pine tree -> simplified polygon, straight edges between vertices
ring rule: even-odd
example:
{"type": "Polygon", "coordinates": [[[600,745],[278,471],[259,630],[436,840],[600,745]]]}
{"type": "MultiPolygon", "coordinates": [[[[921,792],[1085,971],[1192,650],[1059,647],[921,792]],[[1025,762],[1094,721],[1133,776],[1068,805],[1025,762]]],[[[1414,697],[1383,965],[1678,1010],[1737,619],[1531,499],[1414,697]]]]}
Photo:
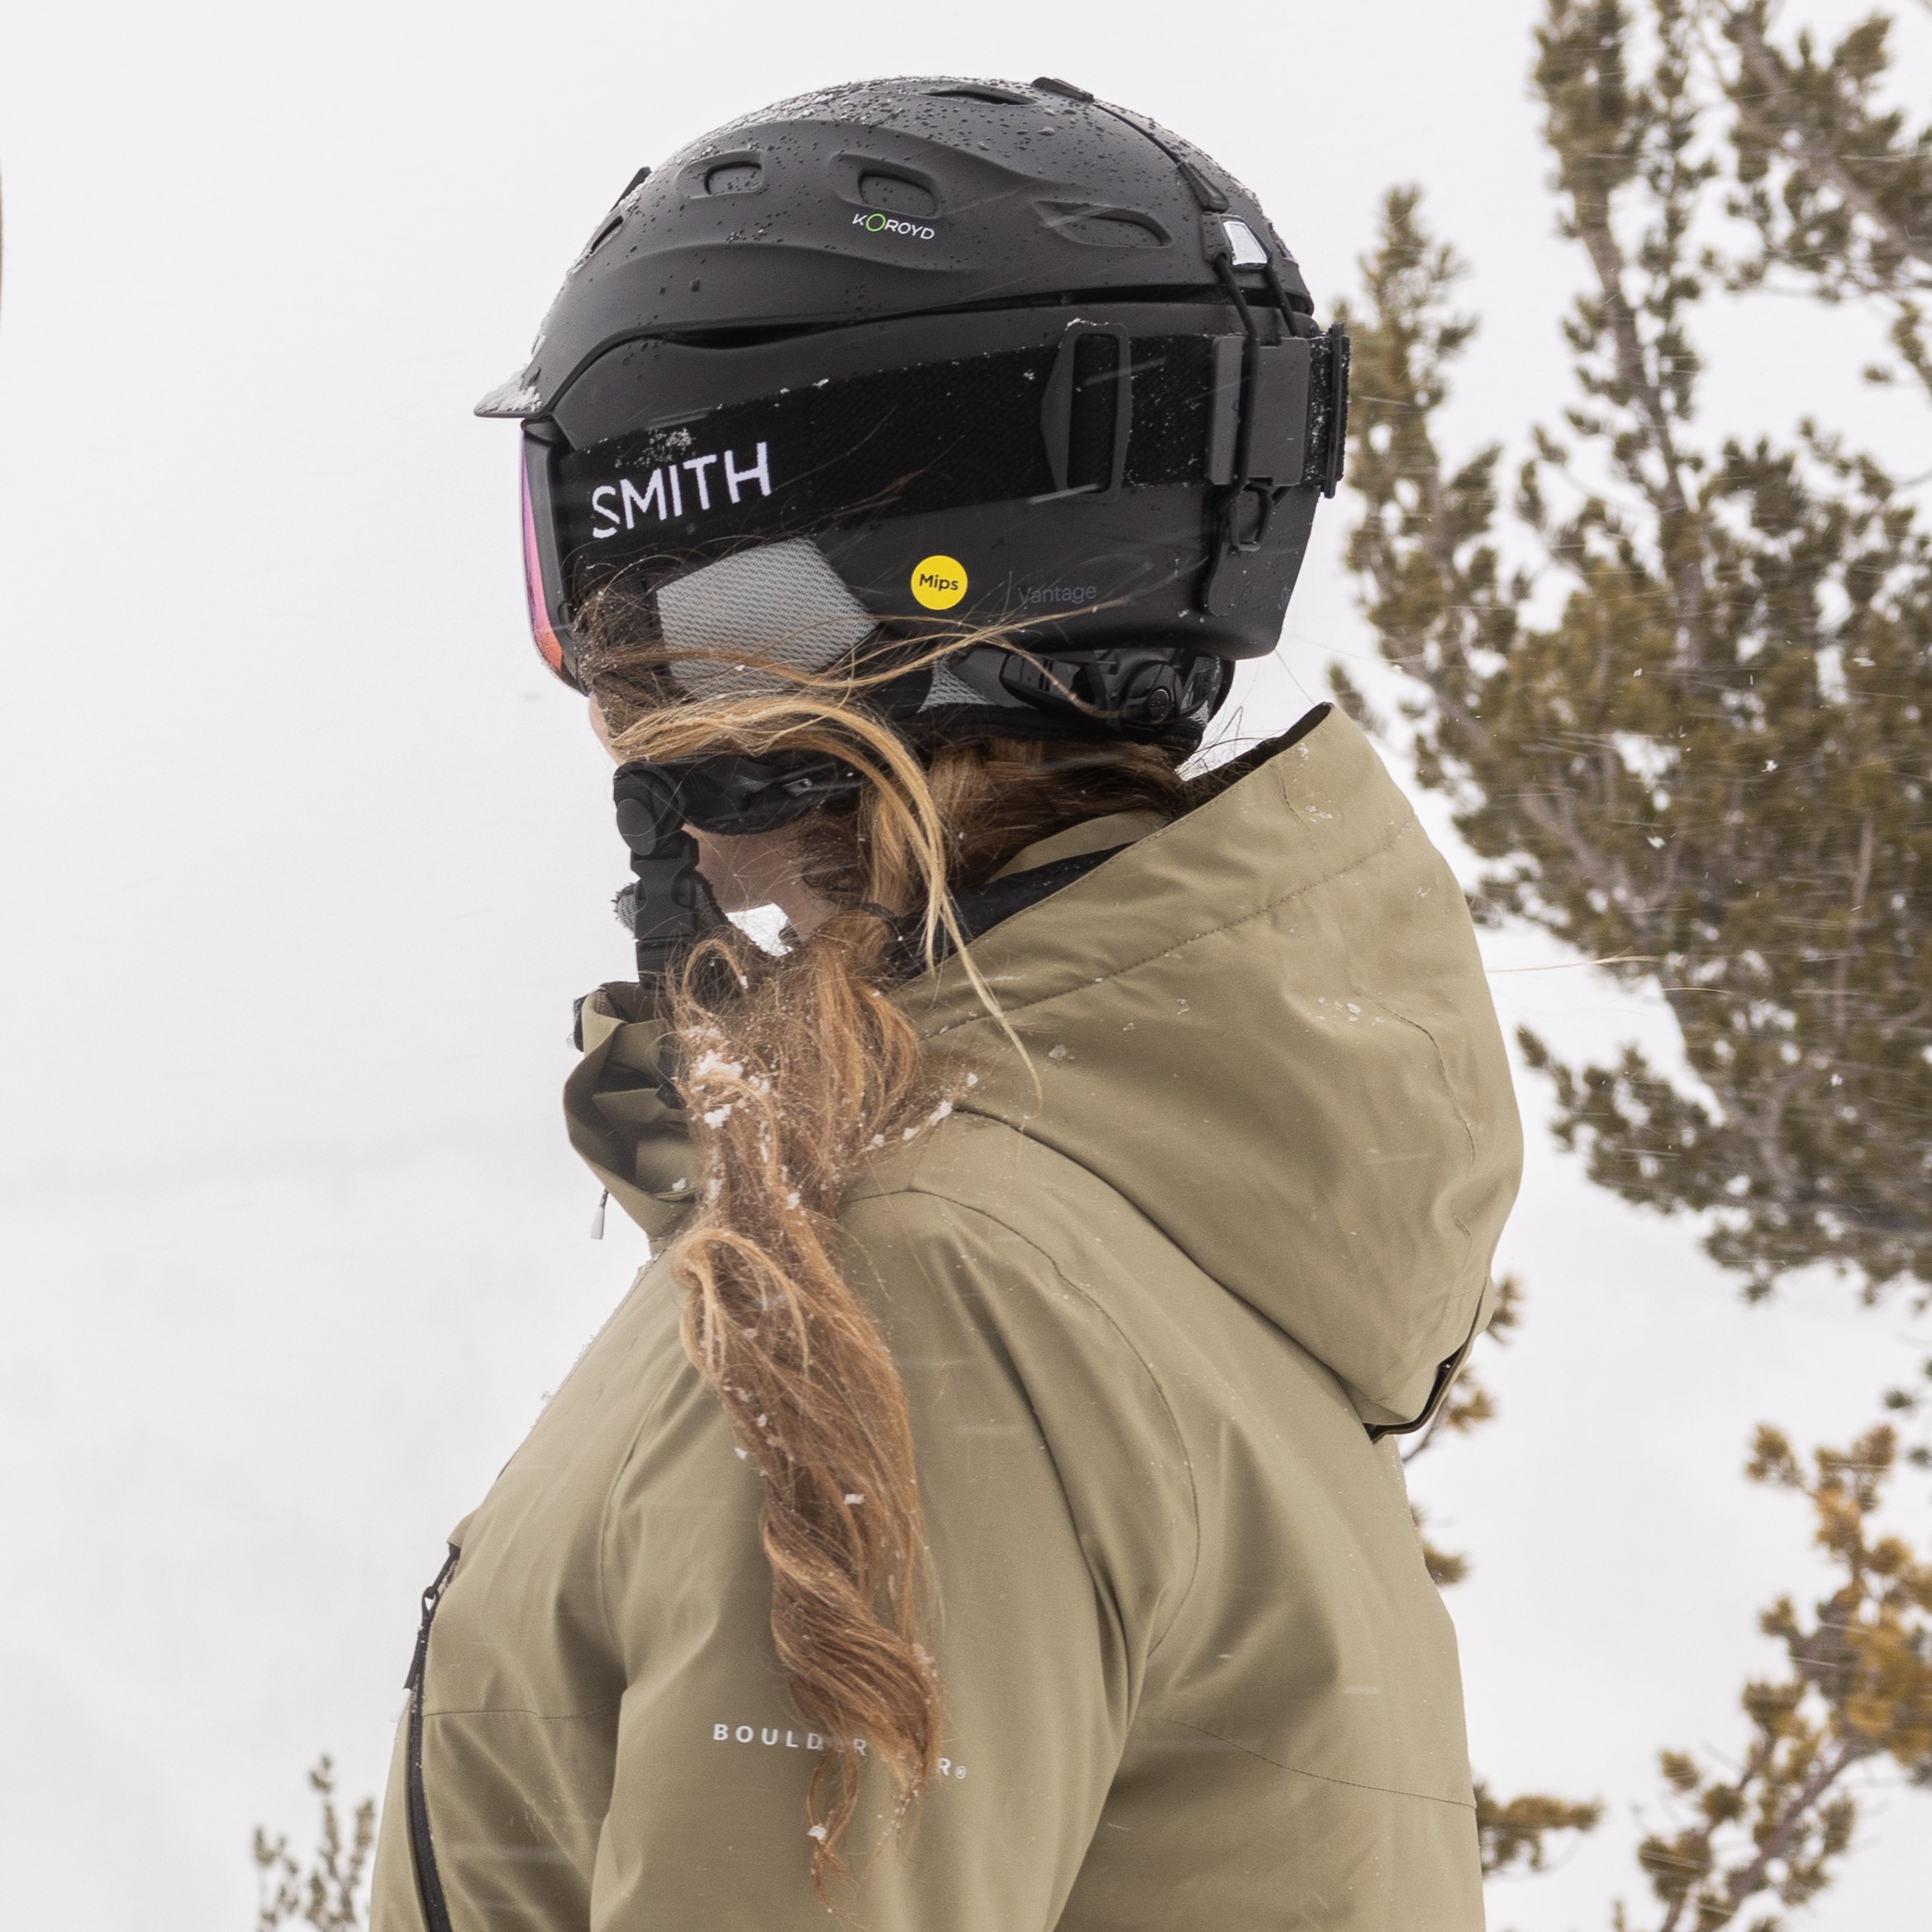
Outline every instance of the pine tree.
{"type": "MultiPolygon", "coordinates": [[[[1461,259],[1424,225],[1417,189],[1391,192],[1357,314],[1349,477],[1363,510],[1347,553],[1384,655],[1412,681],[1406,709],[1419,781],[1446,792],[1482,872],[1472,898],[1478,920],[1540,926],[1619,979],[1658,987],[1675,1017],[1694,1084],[1676,1081],[1630,1046],[1609,1065],[1572,1066],[1525,1032],[1525,1057],[1554,1083],[1557,1134],[1596,1182],[1653,1211],[1699,1216],[1707,1251],[1762,1301],[1785,1273],[1821,1264],[1851,1278],[1868,1300],[1901,1287],[1922,1310],[1932,1289],[1932,545],[1899,480],[1820,424],[1711,445],[1696,424],[1702,348],[1728,299],[1773,287],[1882,312],[1897,361],[1868,374],[1932,383],[1920,303],[1932,288],[1932,134],[1882,106],[1889,24],[1877,16],[1821,55],[1807,35],[1782,51],[1768,7],[1649,0],[1640,23],[1623,0],[1547,0],[1532,68],[1563,236],[1577,245],[1584,286],[1563,325],[1578,391],[1559,428],[1529,426],[1505,525],[1502,444],[1447,458],[1439,433],[1451,374],[1477,326],[1456,305],[1461,259]],[[1743,218],[1754,244],[1727,257],[1710,241],[1720,214],[1743,218]]],[[[1713,1932],[1766,1893],[1796,1906],[1825,1885],[1855,1819],[1847,1774],[1877,1758],[1932,1782],[1932,1564],[1872,1522],[1900,1454],[1892,1430],[1877,1426],[1848,1452],[1820,1451],[1808,1476],[1778,1431],[1762,1431],[1748,1473],[1806,1496],[1839,1579],[1811,1614],[1774,1604],[1762,1626],[1786,1645],[1788,1673],[1742,1693],[1751,1742],[1728,1773],[1667,1752],[1661,1763],[1678,1823],[1639,1848],[1663,1932],[1713,1932]]],[[[1502,1802],[1482,1794],[1486,1869],[1539,1866],[1549,1830],[1589,1829],[1594,1807],[1539,1794],[1502,1802]]],[[[1901,1412],[1922,1409],[1925,1381],[1887,1399],[1901,1412]]],[[[1337,696],[1360,711],[1362,698],[1338,670],[1337,696]]],[[[1445,1582],[1468,1561],[1433,1554],[1445,1582]]]]}

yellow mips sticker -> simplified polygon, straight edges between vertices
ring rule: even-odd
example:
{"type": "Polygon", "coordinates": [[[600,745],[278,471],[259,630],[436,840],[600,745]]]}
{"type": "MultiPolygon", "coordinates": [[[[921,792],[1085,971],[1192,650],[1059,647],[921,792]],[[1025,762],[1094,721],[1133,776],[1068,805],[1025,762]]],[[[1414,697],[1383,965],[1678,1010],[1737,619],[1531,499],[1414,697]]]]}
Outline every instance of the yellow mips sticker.
{"type": "Polygon", "coordinates": [[[937,610],[949,609],[959,603],[966,593],[968,580],[965,569],[956,559],[936,554],[926,558],[915,566],[911,579],[911,588],[915,599],[926,608],[937,610]]]}

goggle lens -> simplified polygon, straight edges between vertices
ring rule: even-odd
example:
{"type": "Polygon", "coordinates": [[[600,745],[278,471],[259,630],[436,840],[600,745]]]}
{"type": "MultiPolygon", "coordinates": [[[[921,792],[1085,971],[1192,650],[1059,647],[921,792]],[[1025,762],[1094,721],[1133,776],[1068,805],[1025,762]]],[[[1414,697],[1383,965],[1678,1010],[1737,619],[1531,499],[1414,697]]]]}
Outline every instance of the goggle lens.
{"type": "Polygon", "coordinates": [[[533,640],[541,657],[553,673],[573,688],[581,688],[571,669],[563,642],[553,624],[536,526],[526,459],[520,467],[524,569],[529,618],[533,640]]]}

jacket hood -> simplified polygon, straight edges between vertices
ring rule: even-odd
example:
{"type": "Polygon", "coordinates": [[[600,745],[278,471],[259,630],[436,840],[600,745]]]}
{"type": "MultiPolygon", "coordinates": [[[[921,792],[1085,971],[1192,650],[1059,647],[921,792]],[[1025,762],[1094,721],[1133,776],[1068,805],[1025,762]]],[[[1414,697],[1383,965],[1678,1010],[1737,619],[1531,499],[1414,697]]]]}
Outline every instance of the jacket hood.
{"type": "Polygon", "coordinates": [[[1075,883],[992,928],[973,943],[972,957],[1028,1054],[1024,1067],[955,959],[902,991],[901,999],[929,1040],[962,1053],[975,1075],[959,1107],[1004,1121],[1103,1178],[1200,1268],[1335,1372],[1370,1425],[1397,1428],[1416,1420],[1489,1313],[1489,1266],[1520,1176],[1521,1135],[1506,1058],[1461,890],[1359,729],[1335,711],[1210,802],[1138,840],[1075,883]]]}
{"type": "MultiPolygon", "coordinates": [[[[1359,729],[1334,710],[1305,721],[1291,743],[1211,801],[1168,825],[1097,821],[1022,853],[1020,868],[1134,839],[1082,877],[991,927],[969,949],[1026,1057],[988,1014],[957,958],[910,983],[897,996],[933,1049],[959,1061],[956,1109],[1002,1121],[1106,1181],[1196,1265],[1334,1371],[1371,1428],[1404,1428],[1425,1416],[1490,1311],[1489,1265],[1520,1174],[1521,1135],[1506,1054],[1461,890],[1359,729]]],[[[626,1023],[603,994],[583,1007],[585,1057],[565,1091],[572,1140],[623,1207],[661,1244],[688,1215],[696,1180],[681,1120],[657,1098],[654,1025],[626,1023]]]]}

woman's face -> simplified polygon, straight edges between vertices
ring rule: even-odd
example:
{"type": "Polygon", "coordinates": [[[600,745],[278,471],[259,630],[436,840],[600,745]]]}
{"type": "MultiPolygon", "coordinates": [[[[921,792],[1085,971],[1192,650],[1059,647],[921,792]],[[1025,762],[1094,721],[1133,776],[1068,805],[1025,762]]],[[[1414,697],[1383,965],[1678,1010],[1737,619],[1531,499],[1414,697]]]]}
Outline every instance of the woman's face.
{"type": "MultiPolygon", "coordinates": [[[[808,935],[833,909],[803,882],[797,827],[785,826],[765,832],[740,835],[723,835],[688,826],[698,847],[700,870],[722,911],[728,914],[778,904],[801,938],[808,935]]],[[[593,695],[588,702],[592,733],[614,759],[621,758],[598,702],[593,695]]]]}

